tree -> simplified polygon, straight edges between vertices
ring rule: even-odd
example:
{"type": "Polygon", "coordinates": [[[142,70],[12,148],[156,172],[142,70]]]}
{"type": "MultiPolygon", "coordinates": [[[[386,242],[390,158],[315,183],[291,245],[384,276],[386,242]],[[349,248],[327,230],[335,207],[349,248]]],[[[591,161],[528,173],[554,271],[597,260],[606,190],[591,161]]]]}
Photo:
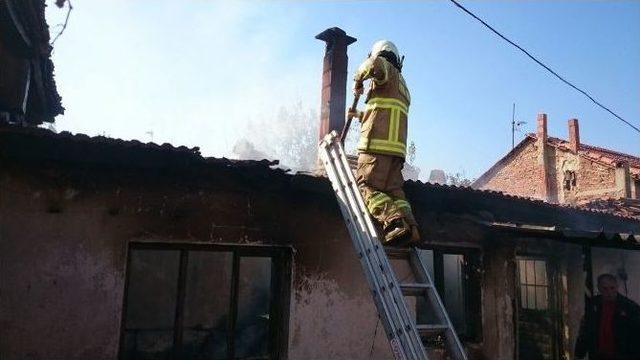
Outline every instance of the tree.
{"type": "Polygon", "coordinates": [[[476,180],[467,178],[465,173],[464,171],[461,173],[458,172],[454,173],[450,173],[446,174],[446,182],[449,186],[450,185],[465,187],[469,187],[476,180]]]}
{"type": "Polygon", "coordinates": [[[295,106],[280,108],[275,117],[271,118],[265,118],[249,122],[244,137],[237,141],[233,148],[233,152],[241,159],[247,159],[258,160],[262,159],[279,160],[282,166],[297,171],[313,171],[316,165],[317,151],[317,129],[318,119],[317,112],[312,109],[304,109],[299,101],[295,106]]]}

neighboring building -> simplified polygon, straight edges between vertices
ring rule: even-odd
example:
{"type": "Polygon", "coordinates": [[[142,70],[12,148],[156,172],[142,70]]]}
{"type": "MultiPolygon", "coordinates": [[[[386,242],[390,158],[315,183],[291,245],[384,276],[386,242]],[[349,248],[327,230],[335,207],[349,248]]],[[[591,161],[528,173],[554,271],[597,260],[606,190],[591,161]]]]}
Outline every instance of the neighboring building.
{"type": "Polygon", "coordinates": [[[471,186],[477,189],[500,191],[509,194],[539,199],[552,203],[579,205],[586,205],[590,202],[609,199],[640,199],[640,157],[621,153],[611,150],[580,143],[578,119],[569,119],[569,140],[564,140],[547,136],[547,114],[539,114],[537,121],[537,133],[528,135],[512,150],[476,180],[471,186]]]}
{"type": "Polygon", "coordinates": [[[36,126],[45,122],[52,123],[56,115],[63,113],[64,109],[61,105],[61,99],[57,92],[53,74],[53,64],[50,58],[52,48],[49,44],[49,33],[47,24],[45,20],[45,3],[41,0],[0,0],[0,121],[29,126],[36,126]]]}
{"type": "MultiPolygon", "coordinates": [[[[552,203],[576,206],[581,208],[640,220],[640,157],[581,143],[578,120],[573,118],[568,121],[568,141],[547,136],[547,114],[539,114],[537,121],[537,133],[528,135],[512,150],[476,180],[472,186],[477,189],[498,191],[509,194],[539,199],[552,203]]],[[[611,249],[600,249],[593,253],[590,264],[595,275],[606,272],[616,275],[622,285],[621,289],[622,293],[633,298],[638,302],[640,291],[640,252],[611,249]]]]}

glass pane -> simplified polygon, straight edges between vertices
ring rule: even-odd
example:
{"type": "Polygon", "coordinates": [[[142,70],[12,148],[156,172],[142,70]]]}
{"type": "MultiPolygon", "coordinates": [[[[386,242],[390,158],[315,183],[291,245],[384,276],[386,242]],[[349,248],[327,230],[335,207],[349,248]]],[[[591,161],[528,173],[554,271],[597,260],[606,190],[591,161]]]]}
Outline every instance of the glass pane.
{"type": "Polygon", "coordinates": [[[519,274],[520,284],[526,284],[526,260],[518,260],[518,268],[519,274]]]}
{"type": "Polygon", "coordinates": [[[533,286],[527,286],[527,300],[528,304],[527,308],[530,309],[536,309],[536,304],[535,287],[533,286]]]}
{"type": "Polygon", "coordinates": [[[546,265],[545,261],[535,261],[536,286],[537,285],[547,285],[546,265]]]}
{"type": "Polygon", "coordinates": [[[231,252],[191,251],[188,257],[184,315],[183,354],[185,358],[225,359],[227,352],[228,319],[230,304],[232,262],[233,256],[231,252]]]}
{"type": "Polygon", "coordinates": [[[236,357],[241,358],[267,357],[269,350],[269,332],[271,285],[271,259],[267,257],[241,257],[240,262],[238,302],[238,310],[235,333],[236,357]]]}
{"type": "Polygon", "coordinates": [[[547,288],[543,287],[538,287],[536,293],[536,297],[537,299],[536,304],[536,308],[539,310],[546,310],[548,307],[547,288]]]}
{"type": "Polygon", "coordinates": [[[526,284],[535,284],[535,274],[534,261],[532,260],[526,260],[526,273],[527,271],[526,278],[526,284]]]}
{"type": "Polygon", "coordinates": [[[130,254],[129,279],[126,302],[125,337],[125,358],[164,358],[170,355],[173,341],[173,330],[177,293],[177,286],[180,255],[179,251],[159,250],[132,250],[130,254]]]}
{"type": "Polygon", "coordinates": [[[465,311],[463,263],[464,259],[463,255],[451,254],[443,254],[444,282],[444,303],[450,318],[457,332],[463,334],[466,330],[465,311]]]}

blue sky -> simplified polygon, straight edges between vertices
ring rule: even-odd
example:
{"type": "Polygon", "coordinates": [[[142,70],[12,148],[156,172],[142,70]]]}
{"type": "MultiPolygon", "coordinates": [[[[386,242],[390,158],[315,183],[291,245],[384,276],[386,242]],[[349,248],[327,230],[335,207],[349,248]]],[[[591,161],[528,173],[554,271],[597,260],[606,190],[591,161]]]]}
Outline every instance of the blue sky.
{"type": "MultiPolygon", "coordinates": [[[[516,102],[516,119],[527,122],[515,139],[535,130],[536,113],[545,111],[549,116],[549,135],[567,138],[567,118],[578,117],[583,142],[640,156],[640,135],[562,83],[447,1],[257,2],[224,1],[114,0],[108,1],[75,1],[67,30],[56,43],[53,58],[56,69],[56,80],[67,112],[55,120],[58,130],[200,147],[207,156],[233,156],[232,147],[241,136],[258,144],[269,141],[260,130],[249,127],[257,121],[267,122],[277,115],[280,106],[290,107],[299,102],[306,109],[319,109],[323,46],[314,36],[328,27],[339,26],[359,40],[349,48],[351,75],[374,41],[383,38],[394,41],[406,57],[403,73],[412,92],[409,137],[417,146],[416,164],[421,168],[423,180],[434,167],[476,178],[511,148],[511,104],[516,102]]],[[[631,122],[640,126],[640,2],[609,1],[529,2],[468,2],[464,5],[559,72],[631,122]]],[[[47,14],[53,34],[66,13],[50,3],[47,14]]],[[[309,128],[318,129],[317,120],[307,120],[309,128]]]]}

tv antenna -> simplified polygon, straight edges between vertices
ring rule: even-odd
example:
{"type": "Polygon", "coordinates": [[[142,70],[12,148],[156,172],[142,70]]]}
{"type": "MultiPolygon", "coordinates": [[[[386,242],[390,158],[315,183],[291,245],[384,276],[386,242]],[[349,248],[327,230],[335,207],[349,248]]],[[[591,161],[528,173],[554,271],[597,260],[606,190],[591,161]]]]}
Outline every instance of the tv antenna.
{"type": "Polygon", "coordinates": [[[512,150],[515,146],[515,133],[516,131],[520,131],[520,126],[526,124],[526,122],[524,121],[515,121],[515,109],[516,105],[517,104],[513,103],[512,112],[512,123],[511,121],[512,127],[512,150]]]}

